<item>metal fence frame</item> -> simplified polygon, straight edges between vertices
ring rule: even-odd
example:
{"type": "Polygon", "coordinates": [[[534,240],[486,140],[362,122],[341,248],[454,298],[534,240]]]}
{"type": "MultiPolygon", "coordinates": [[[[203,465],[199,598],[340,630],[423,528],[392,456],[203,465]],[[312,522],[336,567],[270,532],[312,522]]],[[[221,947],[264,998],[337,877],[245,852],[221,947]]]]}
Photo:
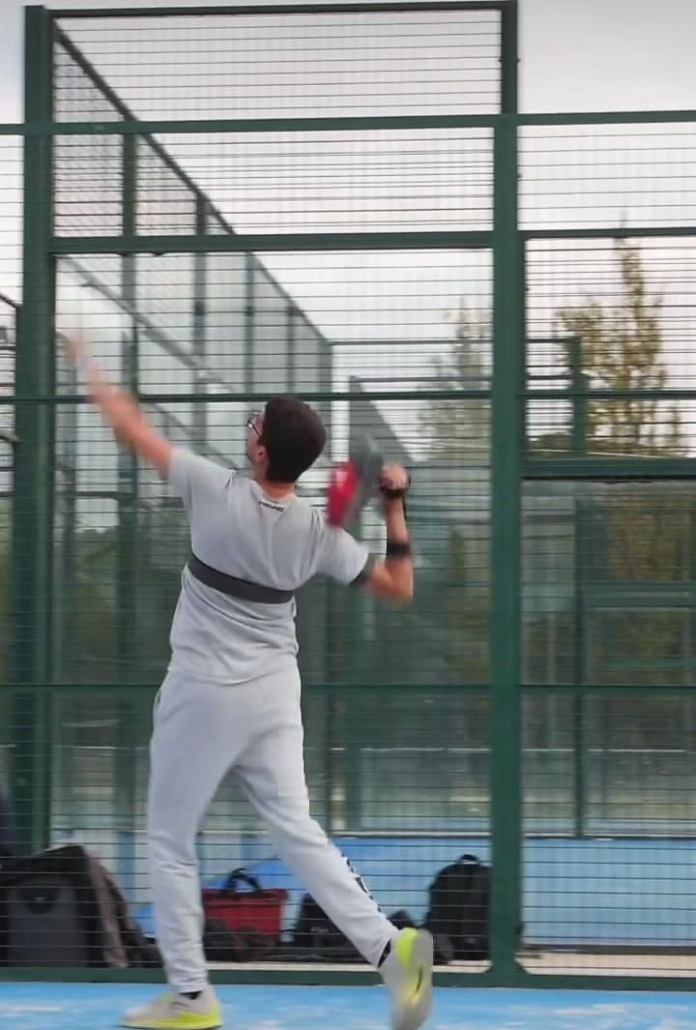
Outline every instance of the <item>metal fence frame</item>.
{"type": "MultiPolygon", "coordinates": [[[[422,3],[307,5],[257,8],[178,8],[63,10],[29,7],[26,13],[26,81],[24,125],[0,125],[0,135],[25,138],[23,296],[14,398],[0,398],[0,403],[15,403],[17,436],[15,498],[24,516],[14,524],[16,664],[9,693],[13,726],[31,728],[31,734],[15,752],[13,782],[18,811],[25,813],[17,836],[34,849],[46,844],[50,764],[46,759],[50,736],[51,700],[62,687],[51,684],[52,542],[56,405],[79,403],[80,397],[55,393],[54,338],[54,276],[57,257],[74,254],[205,253],[280,250],[491,248],[493,256],[493,370],[491,390],[462,391],[461,398],[490,398],[492,413],[492,446],[490,768],[492,852],[491,965],[486,973],[442,972],[435,979],[441,985],[691,989],[695,982],[677,976],[532,975],[520,966],[517,953],[517,928],[521,906],[522,802],[519,771],[522,698],[542,691],[582,699],[608,691],[604,686],[535,687],[520,683],[520,590],[521,490],[524,481],[550,479],[694,479],[695,459],[535,458],[524,454],[526,400],[580,398],[576,384],[555,391],[530,389],[525,380],[525,247],[532,240],[695,236],[696,226],[522,230],[518,218],[518,135],[523,126],[696,122],[695,111],[541,115],[517,112],[517,0],[467,3],[433,2],[422,3]],[[500,114],[236,120],[232,119],[140,121],[129,116],[110,124],[52,121],[52,49],[58,19],[265,13],[279,15],[416,10],[465,10],[499,10],[502,30],[501,107],[500,114]],[[466,128],[489,127],[494,135],[493,227],[491,231],[380,232],[273,235],[137,235],[131,218],[118,237],[58,237],[53,234],[52,146],[55,135],[113,135],[130,139],[154,133],[329,131],[335,129],[466,128]]],[[[244,969],[216,973],[217,982],[307,982],[305,971],[244,969]]],[[[150,971],[62,970],[42,971],[47,979],[153,980],[150,971]]],[[[314,970],[311,982],[372,983],[371,972],[314,970]]],[[[141,393],[151,403],[192,400],[196,394],[141,393]]],[[[264,396],[252,391],[217,395],[215,400],[258,401],[264,396]]],[[[35,979],[37,969],[0,970],[0,978],[35,979]]],[[[423,392],[406,390],[383,394],[390,400],[418,399],[423,392]]],[[[610,692],[634,697],[651,690],[627,684],[610,692]]],[[[676,400],[696,396],[689,390],[666,390],[659,395],[676,400]]],[[[153,685],[131,683],[117,688],[135,696],[153,685]]],[[[309,400],[340,399],[341,394],[300,394],[309,400]]],[[[621,400],[626,391],[604,391],[592,396],[621,400]]],[[[433,390],[428,397],[451,395],[433,390]]]]}

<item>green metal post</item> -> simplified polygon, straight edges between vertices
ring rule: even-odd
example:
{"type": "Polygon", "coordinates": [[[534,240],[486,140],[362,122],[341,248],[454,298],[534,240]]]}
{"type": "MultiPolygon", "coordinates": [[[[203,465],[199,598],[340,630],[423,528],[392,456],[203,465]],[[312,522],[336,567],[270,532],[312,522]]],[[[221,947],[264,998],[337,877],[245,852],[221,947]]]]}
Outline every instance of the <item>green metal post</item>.
{"type": "MultiPolygon", "coordinates": [[[[193,286],[194,296],[193,319],[193,353],[196,360],[202,365],[206,355],[206,323],[207,319],[206,300],[207,276],[207,252],[200,252],[193,255],[193,286]]],[[[194,392],[202,394],[199,402],[194,402],[192,408],[192,441],[194,449],[201,451],[205,450],[208,444],[207,405],[205,398],[205,379],[198,370],[194,374],[194,392]]],[[[204,194],[196,193],[196,236],[205,236],[207,232],[207,203],[204,194]]]]}
{"type": "Polygon", "coordinates": [[[518,228],[518,143],[515,116],[517,109],[517,5],[513,1],[501,10],[501,114],[494,131],[493,324],[491,551],[492,584],[490,637],[492,685],[491,708],[491,812],[492,875],[490,916],[492,974],[497,982],[517,975],[516,936],[521,911],[521,770],[521,579],[520,568],[522,459],[525,439],[524,384],[525,323],[523,270],[525,249],[518,228]]]}
{"type": "Polygon", "coordinates": [[[255,256],[251,253],[245,253],[245,301],[244,314],[245,320],[244,325],[245,329],[244,336],[245,345],[244,356],[244,370],[245,390],[249,392],[253,391],[255,382],[254,367],[254,331],[255,309],[255,256]]]}
{"type": "MultiPolygon", "coordinates": [[[[33,397],[53,394],[55,388],[54,265],[49,251],[53,218],[52,189],[52,137],[36,133],[24,138],[23,305],[16,359],[17,393],[27,400],[16,404],[15,516],[13,526],[15,644],[13,673],[17,682],[29,686],[50,681],[52,674],[51,626],[53,601],[52,593],[54,453],[54,407],[50,404],[31,403],[33,397]]],[[[17,849],[20,853],[39,850],[50,840],[50,701],[31,690],[16,693],[11,712],[13,751],[10,786],[17,849]]],[[[46,8],[35,6],[25,10],[25,122],[50,123],[52,116],[52,20],[46,8]]]]}
{"type": "MultiPolygon", "coordinates": [[[[575,583],[574,600],[575,639],[574,644],[574,685],[579,686],[584,685],[587,665],[586,658],[586,589],[589,551],[587,507],[586,496],[577,497],[575,508],[576,514],[574,560],[575,583]]],[[[572,700],[573,716],[572,730],[574,769],[574,837],[581,838],[585,835],[587,800],[586,753],[586,700],[579,692],[572,700]]],[[[574,457],[584,457],[586,453],[587,419],[587,399],[581,392],[589,386],[582,370],[582,340],[577,336],[569,341],[570,379],[572,394],[572,452],[574,457]]]]}
{"type": "Polygon", "coordinates": [[[296,374],[295,347],[296,343],[295,320],[297,313],[295,306],[289,303],[286,307],[286,368],[287,390],[289,393],[293,393],[296,387],[296,374]]]}
{"type": "Polygon", "coordinates": [[[501,58],[500,109],[503,114],[516,114],[518,110],[518,64],[519,60],[518,39],[518,5],[517,0],[507,0],[501,11],[501,58]]]}
{"type": "MultiPolygon", "coordinates": [[[[76,650],[75,643],[76,551],[78,436],[79,410],[77,405],[69,405],[61,413],[62,458],[61,467],[61,491],[56,501],[60,506],[60,549],[61,553],[60,590],[60,603],[56,591],[56,611],[54,615],[54,633],[56,672],[61,681],[71,680],[74,675],[76,650]]],[[[79,390],[78,374],[70,368],[67,378],[66,387],[69,392],[77,394],[79,390]]]]}
{"type": "Polygon", "coordinates": [[[495,130],[494,157],[494,289],[492,417],[492,595],[490,637],[492,680],[491,716],[492,876],[491,917],[491,956],[495,978],[513,976],[516,970],[516,929],[520,917],[521,895],[521,694],[519,688],[520,664],[520,552],[521,518],[520,491],[524,421],[523,414],[524,322],[521,244],[517,224],[517,131],[514,119],[503,115],[495,130]]]}
{"type": "MultiPolygon", "coordinates": [[[[118,619],[117,652],[121,670],[121,680],[130,681],[137,678],[134,666],[137,656],[137,585],[139,564],[137,550],[138,463],[132,453],[121,447],[118,454],[118,565],[116,618],[118,619]]],[[[122,159],[123,165],[122,188],[122,234],[131,235],[136,229],[137,137],[124,137],[122,159]]],[[[128,331],[122,335],[121,359],[122,377],[125,388],[137,396],[139,386],[138,365],[139,326],[136,319],[130,319],[128,331]]],[[[121,258],[121,291],[128,310],[135,310],[137,302],[137,256],[129,253],[121,258]]]]}
{"type": "MultiPolygon", "coordinates": [[[[129,450],[120,447],[118,455],[118,534],[116,611],[117,627],[117,655],[122,683],[137,682],[139,677],[138,660],[139,655],[137,606],[138,602],[139,552],[138,511],[139,473],[137,460],[129,450]]],[[[129,694],[118,702],[118,738],[115,742],[115,775],[114,828],[118,842],[117,871],[122,884],[130,884],[135,864],[135,817],[137,788],[136,735],[143,718],[147,717],[146,707],[147,699],[129,694]]],[[[122,233],[129,236],[136,232],[137,206],[137,137],[124,137],[122,144],[122,190],[121,195],[122,233]]],[[[121,354],[121,371],[124,387],[136,396],[139,388],[139,326],[136,318],[131,318],[126,332],[122,333],[121,354]]],[[[121,260],[121,291],[128,311],[135,311],[137,303],[137,254],[124,254],[121,260]]]]}

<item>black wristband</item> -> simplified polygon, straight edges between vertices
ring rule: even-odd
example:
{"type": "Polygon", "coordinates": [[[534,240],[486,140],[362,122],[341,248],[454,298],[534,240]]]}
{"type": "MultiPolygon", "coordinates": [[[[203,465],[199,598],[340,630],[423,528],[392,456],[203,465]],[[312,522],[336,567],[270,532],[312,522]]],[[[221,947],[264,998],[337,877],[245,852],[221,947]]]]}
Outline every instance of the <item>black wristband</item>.
{"type": "Polygon", "coordinates": [[[390,488],[382,485],[380,488],[381,493],[388,499],[403,499],[410,489],[411,483],[411,476],[408,474],[407,485],[402,488],[390,488]]]}
{"type": "Polygon", "coordinates": [[[397,541],[389,541],[388,539],[386,546],[386,558],[406,558],[411,556],[412,552],[411,545],[409,542],[397,541]]]}

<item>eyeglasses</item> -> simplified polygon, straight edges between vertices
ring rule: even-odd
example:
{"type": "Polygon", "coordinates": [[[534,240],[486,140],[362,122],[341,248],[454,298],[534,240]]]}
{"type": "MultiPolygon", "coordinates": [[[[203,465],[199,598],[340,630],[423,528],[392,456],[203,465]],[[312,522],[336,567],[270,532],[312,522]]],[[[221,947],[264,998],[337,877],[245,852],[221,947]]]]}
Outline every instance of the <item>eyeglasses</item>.
{"type": "Polygon", "coordinates": [[[247,420],[247,428],[253,430],[256,434],[258,438],[261,438],[261,432],[258,428],[257,423],[258,419],[262,416],[263,412],[259,411],[255,411],[247,420]]]}

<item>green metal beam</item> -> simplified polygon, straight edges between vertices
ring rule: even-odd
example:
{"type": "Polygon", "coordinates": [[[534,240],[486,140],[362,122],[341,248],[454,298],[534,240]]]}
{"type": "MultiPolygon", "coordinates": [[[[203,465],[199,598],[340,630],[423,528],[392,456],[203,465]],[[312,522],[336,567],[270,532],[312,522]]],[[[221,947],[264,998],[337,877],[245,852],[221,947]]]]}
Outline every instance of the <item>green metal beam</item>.
{"type": "MultiPolygon", "coordinates": [[[[17,681],[28,686],[38,682],[50,682],[53,673],[51,628],[52,614],[54,446],[54,406],[17,401],[16,414],[15,514],[13,525],[15,648],[14,668],[17,681]]],[[[52,230],[52,138],[33,135],[24,147],[23,299],[16,356],[16,381],[22,394],[30,398],[54,393],[54,269],[48,248],[52,230]]],[[[50,698],[24,693],[14,697],[11,716],[14,747],[11,767],[10,788],[18,852],[33,852],[48,844],[50,800],[50,698]]],[[[51,119],[52,111],[52,38],[50,14],[42,7],[25,8],[25,114],[27,121],[51,119]]]]}
{"type": "MultiPolygon", "coordinates": [[[[242,119],[228,118],[172,119],[138,119],[126,108],[127,114],[120,122],[88,121],[61,122],[49,120],[38,120],[31,123],[0,123],[0,135],[32,136],[37,135],[85,135],[96,136],[123,135],[236,133],[353,131],[421,129],[451,129],[494,128],[500,115],[496,114],[367,115],[350,116],[280,117],[242,119]]],[[[696,110],[667,110],[663,111],[619,111],[510,114],[518,127],[559,127],[563,126],[685,124],[696,122],[696,110]]],[[[119,109],[126,107],[119,101],[119,109]]]]}
{"type": "MultiPolygon", "coordinates": [[[[143,403],[152,404],[201,403],[226,403],[265,402],[268,398],[268,392],[243,390],[238,391],[218,391],[208,394],[204,397],[194,392],[160,393],[140,393],[139,398],[143,403]]],[[[369,400],[478,400],[487,398],[478,391],[457,390],[381,390],[369,392],[369,400]]],[[[86,403],[84,396],[73,394],[26,396],[22,394],[0,396],[0,406],[10,406],[16,403],[52,406],[77,405],[86,403]]],[[[338,391],[321,390],[317,391],[297,391],[295,395],[299,398],[309,402],[334,401],[355,401],[357,396],[349,391],[338,391]]]]}
{"type": "Polygon", "coordinates": [[[202,238],[195,235],[171,235],[55,237],[50,248],[54,254],[115,254],[134,253],[161,254],[165,253],[228,252],[305,251],[453,249],[488,249],[492,242],[492,233],[473,231],[426,231],[422,232],[373,232],[282,234],[246,234],[212,235],[202,238]]]}
{"type": "Polygon", "coordinates": [[[0,135],[120,136],[127,135],[145,136],[173,134],[200,134],[297,133],[307,134],[331,131],[354,131],[440,129],[487,129],[493,132],[496,114],[354,115],[291,117],[168,119],[139,119],[134,116],[64,33],[60,35],[61,41],[75,58],[80,55],[79,63],[116,109],[129,112],[118,122],[100,121],[40,122],[27,125],[20,123],[8,123],[0,126],[0,135]]]}
{"type": "MultiPolygon", "coordinates": [[[[268,393],[247,390],[233,391],[215,391],[204,396],[191,391],[184,393],[140,393],[139,398],[143,403],[154,404],[190,403],[195,401],[199,403],[216,403],[221,402],[240,403],[249,401],[258,402],[268,399],[268,393]]],[[[489,391],[463,390],[370,390],[368,400],[486,400],[491,396],[489,391]]],[[[23,394],[9,394],[0,396],[0,408],[18,403],[59,406],[78,405],[86,403],[84,395],[67,393],[59,395],[41,395],[29,397],[23,394]]],[[[297,391],[295,395],[309,402],[355,400],[357,395],[348,391],[322,390],[315,391],[297,391]]],[[[186,424],[168,413],[181,428],[186,428],[186,424]]]]}
{"type": "MultiPolygon", "coordinates": [[[[428,250],[433,249],[472,250],[491,249],[493,233],[486,231],[434,231],[413,232],[370,232],[286,234],[236,234],[199,237],[195,235],[171,235],[55,237],[50,244],[51,252],[58,255],[146,253],[155,255],[164,253],[235,252],[379,250],[428,250]]],[[[696,236],[696,224],[667,227],[637,226],[633,228],[610,226],[596,228],[521,230],[519,236],[525,240],[553,240],[675,238],[696,236]]]]}
{"type": "Polygon", "coordinates": [[[505,978],[516,976],[516,935],[521,905],[521,697],[519,689],[520,667],[520,540],[521,530],[520,485],[523,437],[524,318],[523,251],[517,228],[518,205],[517,136],[513,120],[505,117],[498,125],[495,140],[493,287],[492,500],[491,547],[490,556],[492,576],[489,634],[492,678],[491,717],[491,810],[492,814],[491,957],[496,975],[505,978]]]}
{"type": "Polygon", "coordinates": [[[696,121],[696,109],[672,109],[661,111],[604,111],[545,113],[522,113],[517,116],[517,125],[524,126],[605,125],[636,124],[680,123],[696,121]]]}
{"type": "Polygon", "coordinates": [[[529,480],[544,479],[552,479],[583,480],[588,479],[605,480],[692,479],[696,478],[696,458],[644,457],[627,455],[614,457],[590,456],[575,459],[571,457],[547,459],[539,458],[528,458],[524,465],[524,478],[529,480]]]}
{"type": "Polygon", "coordinates": [[[84,9],[58,9],[52,12],[54,19],[145,18],[242,16],[269,16],[359,14],[429,12],[495,11],[503,9],[510,0],[413,0],[413,2],[376,3],[295,4],[264,6],[214,6],[174,7],[168,6],[141,8],[132,7],[84,9]]]}
{"type": "MultiPolygon", "coordinates": [[[[683,389],[667,387],[663,390],[655,389],[615,389],[593,388],[588,385],[588,376],[578,374],[572,381],[579,385],[561,389],[552,388],[548,389],[537,388],[525,390],[526,400],[574,400],[578,399],[587,403],[595,401],[674,401],[678,400],[691,401],[696,399],[696,389],[683,389]]],[[[581,420],[587,414],[576,410],[576,416],[581,420]]],[[[561,377],[551,376],[556,379],[561,377]]]]}
{"type": "Polygon", "coordinates": [[[639,225],[631,227],[623,226],[613,226],[566,228],[554,227],[539,229],[522,229],[522,235],[527,241],[544,240],[604,240],[689,237],[696,235],[696,225],[692,223],[669,226],[653,226],[639,225]]]}
{"type": "Polygon", "coordinates": [[[636,683],[613,684],[609,685],[596,684],[585,684],[581,685],[568,683],[569,684],[523,684],[521,688],[525,694],[532,694],[541,695],[545,693],[560,696],[589,698],[598,696],[606,698],[623,697],[651,697],[655,699],[661,699],[676,696],[693,696],[694,689],[692,684],[662,685],[655,683],[647,685],[636,683]]]}
{"type": "MultiPolygon", "coordinates": [[[[348,695],[365,693],[369,696],[382,693],[399,695],[403,693],[438,695],[443,694],[480,696],[485,697],[491,692],[487,684],[470,684],[458,682],[442,683],[357,683],[337,680],[333,682],[308,682],[303,688],[304,692],[316,696],[327,693],[336,693],[348,695]]],[[[672,696],[693,695],[693,685],[678,684],[666,686],[656,682],[651,684],[624,683],[607,685],[597,684],[520,684],[520,690],[526,694],[581,695],[589,697],[596,696],[649,696],[663,698],[672,696]]],[[[3,684],[3,690],[8,696],[12,694],[62,695],[71,694],[88,695],[118,693],[129,694],[155,691],[160,686],[159,681],[137,683],[65,684],[38,683],[29,685],[13,682],[3,684]]]]}

